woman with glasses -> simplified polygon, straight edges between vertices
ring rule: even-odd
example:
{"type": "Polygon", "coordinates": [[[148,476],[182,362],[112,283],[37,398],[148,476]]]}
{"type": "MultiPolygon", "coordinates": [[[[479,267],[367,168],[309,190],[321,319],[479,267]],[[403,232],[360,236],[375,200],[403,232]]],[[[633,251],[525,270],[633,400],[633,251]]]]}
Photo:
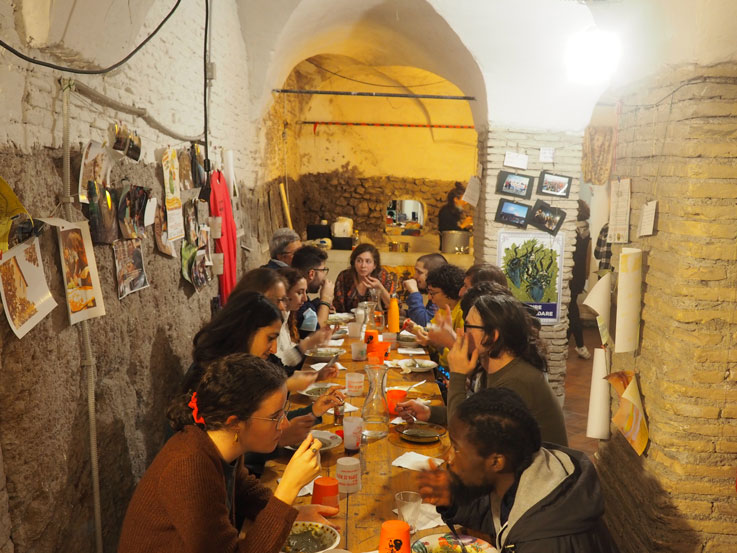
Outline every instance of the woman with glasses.
{"type": "Polygon", "coordinates": [[[375,246],[367,243],[361,243],[352,251],[350,258],[350,267],[340,272],[336,280],[333,305],[337,312],[347,312],[356,307],[363,301],[372,301],[372,292],[385,306],[389,305],[391,296],[396,290],[396,281],[394,275],[381,267],[379,252],[375,246]]]}
{"type": "MultiPolygon", "coordinates": [[[[282,314],[273,303],[260,293],[241,289],[232,293],[227,304],[194,336],[193,363],[185,375],[182,387],[182,393],[194,391],[202,378],[207,366],[221,357],[235,353],[247,353],[272,362],[275,366],[280,367],[279,359],[275,356],[278,338],[282,325],[282,314]]],[[[331,408],[343,403],[343,394],[337,388],[330,393],[322,395],[310,406],[291,411],[286,415],[290,421],[289,425],[282,433],[280,440],[281,446],[292,446],[302,441],[313,425],[320,421],[321,416],[331,408]]],[[[294,371],[287,382],[288,388],[301,390],[314,381],[318,373],[310,369],[309,371],[294,371]]]]}
{"type": "Polygon", "coordinates": [[[420,420],[442,423],[451,419],[457,407],[467,397],[467,377],[481,367],[478,379],[473,384],[471,392],[486,388],[509,388],[518,393],[539,424],[544,441],[566,446],[567,440],[564,417],[560,404],[548,383],[546,376],[547,364],[544,345],[527,309],[507,290],[498,287],[494,292],[478,295],[473,287],[464,297],[464,307],[468,307],[464,327],[458,330],[456,339],[448,355],[450,374],[447,399],[447,408],[430,408],[412,400],[397,406],[404,417],[414,416],[420,420]]]}
{"type": "Polygon", "coordinates": [[[274,450],[286,425],[286,376],[282,370],[256,356],[240,353],[223,357],[210,364],[193,390],[176,398],[167,411],[167,416],[177,431],[155,458],[138,484],[127,510],[118,547],[118,553],[177,552],[204,553],[214,551],[277,553],[281,551],[295,519],[325,521],[321,515],[335,515],[338,509],[322,506],[291,507],[301,489],[320,473],[319,450],[322,444],[308,435],[293,455],[273,493],[245,470],[241,458],[248,452],[268,453],[274,450]],[[238,537],[242,529],[246,530],[245,540],[238,537]]]}

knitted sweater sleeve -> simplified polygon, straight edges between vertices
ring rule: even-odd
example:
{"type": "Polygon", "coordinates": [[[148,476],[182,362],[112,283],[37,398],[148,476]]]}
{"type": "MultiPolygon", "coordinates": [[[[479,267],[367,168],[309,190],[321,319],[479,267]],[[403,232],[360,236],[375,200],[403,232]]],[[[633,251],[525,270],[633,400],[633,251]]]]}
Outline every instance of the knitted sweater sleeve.
{"type": "MultiPolygon", "coordinates": [[[[238,531],[231,522],[225,498],[226,493],[223,475],[213,460],[202,456],[189,456],[172,460],[162,472],[158,486],[161,505],[182,541],[185,553],[207,553],[213,551],[247,553],[278,553],[283,545],[297,511],[273,497],[264,505],[265,495],[259,490],[254,489],[256,505],[262,506],[245,540],[239,540],[238,531]]],[[[241,492],[241,502],[248,501],[241,492]]]]}

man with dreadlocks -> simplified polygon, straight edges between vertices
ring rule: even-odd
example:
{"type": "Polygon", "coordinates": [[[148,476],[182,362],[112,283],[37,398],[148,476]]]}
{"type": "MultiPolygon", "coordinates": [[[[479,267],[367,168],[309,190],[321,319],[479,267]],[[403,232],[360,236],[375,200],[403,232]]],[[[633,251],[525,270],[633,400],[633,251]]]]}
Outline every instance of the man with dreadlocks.
{"type": "Polygon", "coordinates": [[[433,465],[419,476],[419,490],[426,502],[434,503],[448,525],[458,524],[491,535],[500,553],[614,553],[618,551],[602,518],[604,506],[596,470],[584,454],[561,446],[541,443],[539,426],[517,394],[506,388],[490,388],[478,392],[461,403],[449,425],[451,445],[447,470],[440,470],[433,465]]]}

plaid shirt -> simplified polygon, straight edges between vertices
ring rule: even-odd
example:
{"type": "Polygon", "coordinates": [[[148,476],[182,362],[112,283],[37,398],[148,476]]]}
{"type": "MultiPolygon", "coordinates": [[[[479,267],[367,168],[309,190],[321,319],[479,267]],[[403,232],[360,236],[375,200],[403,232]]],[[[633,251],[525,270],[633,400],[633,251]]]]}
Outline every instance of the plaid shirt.
{"type": "Polygon", "coordinates": [[[599,270],[612,269],[611,262],[612,253],[611,248],[611,244],[607,239],[609,227],[608,224],[603,225],[598,236],[594,252],[594,257],[599,260],[599,270]]]}

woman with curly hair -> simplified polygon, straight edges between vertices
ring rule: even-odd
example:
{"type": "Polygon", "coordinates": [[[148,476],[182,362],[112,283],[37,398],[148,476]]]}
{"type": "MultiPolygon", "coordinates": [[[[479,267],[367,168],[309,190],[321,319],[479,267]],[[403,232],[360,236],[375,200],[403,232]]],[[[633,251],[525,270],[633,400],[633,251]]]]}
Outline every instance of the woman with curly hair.
{"type": "Polygon", "coordinates": [[[396,281],[393,275],[381,267],[380,256],[376,247],[367,243],[362,243],[355,248],[350,257],[350,267],[342,271],[336,279],[333,305],[337,312],[347,312],[358,306],[359,301],[371,301],[371,290],[377,295],[385,306],[389,305],[391,296],[396,290],[396,281]]]}

